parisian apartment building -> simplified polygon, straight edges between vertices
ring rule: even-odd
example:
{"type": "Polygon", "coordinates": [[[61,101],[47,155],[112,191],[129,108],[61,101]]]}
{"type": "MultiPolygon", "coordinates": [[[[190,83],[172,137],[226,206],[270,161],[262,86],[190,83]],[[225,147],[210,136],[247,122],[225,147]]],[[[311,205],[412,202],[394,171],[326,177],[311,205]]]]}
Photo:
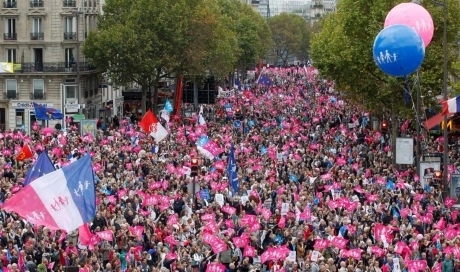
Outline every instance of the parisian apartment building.
{"type": "MultiPolygon", "coordinates": [[[[76,118],[86,113],[85,97],[98,91],[100,77],[98,71],[87,62],[81,51],[83,43],[89,32],[97,28],[97,17],[101,10],[101,3],[97,0],[3,0],[0,12],[0,27],[3,31],[0,44],[0,107],[0,130],[24,129],[30,131],[32,125],[35,121],[33,102],[63,111],[64,115],[76,118]]],[[[41,124],[51,126],[60,121],[40,121],[41,124]]]]}

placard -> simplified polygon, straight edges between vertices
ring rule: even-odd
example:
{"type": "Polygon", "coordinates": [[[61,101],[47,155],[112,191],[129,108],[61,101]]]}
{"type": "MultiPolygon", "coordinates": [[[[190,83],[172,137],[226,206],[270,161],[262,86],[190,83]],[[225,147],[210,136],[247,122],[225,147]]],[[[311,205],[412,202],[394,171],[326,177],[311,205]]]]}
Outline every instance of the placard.
{"type": "Polygon", "coordinates": [[[282,203],[281,208],[281,215],[283,216],[287,215],[287,214],[289,211],[290,204],[288,203],[282,203]]]}
{"type": "Polygon", "coordinates": [[[426,184],[432,181],[433,177],[435,171],[439,171],[440,169],[440,162],[428,162],[422,161],[424,162],[420,162],[420,170],[419,175],[422,188],[425,188],[426,184]]]}
{"type": "Polygon", "coordinates": [[[221,194],[215,194],[215,202],[217,202],[222,208],[224,205],[224,196],[221,194]]]}
{"type": "Polygon", "coordinates": [[[97,120],[81,120],[80,123],[80,134],[83,136],[89,134],[90,134],[94,137],[98,136],[97,135],[97,120]]]}
{"type": "Polygon", "coordinates": [[[414,160],[414,142],[413,138],[396,138],[396,164],[404,164],[409,165],[413,164],[414,160]]]}

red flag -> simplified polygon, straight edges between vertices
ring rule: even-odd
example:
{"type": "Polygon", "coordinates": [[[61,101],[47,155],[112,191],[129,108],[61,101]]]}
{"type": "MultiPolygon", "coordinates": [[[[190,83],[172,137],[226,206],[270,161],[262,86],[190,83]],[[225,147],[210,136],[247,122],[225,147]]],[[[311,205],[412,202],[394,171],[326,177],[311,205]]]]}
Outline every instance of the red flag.
{"type": "Polygon", "coordinates": [[[18,154],[16,158],[17,161],[22,161],[26,159],[32,158],[33,156],[33,154],[28,144],[24,144],[22,148],[18,154]]]}
{"type": "Polygon", "coordinates": [[[153,111],[149,110],[147,112],[139,123],[139,126],[146,132],[155,139],[157,143],[163,139],[169,134],[166,130],[161,124],[152,112],[153,111]]]}

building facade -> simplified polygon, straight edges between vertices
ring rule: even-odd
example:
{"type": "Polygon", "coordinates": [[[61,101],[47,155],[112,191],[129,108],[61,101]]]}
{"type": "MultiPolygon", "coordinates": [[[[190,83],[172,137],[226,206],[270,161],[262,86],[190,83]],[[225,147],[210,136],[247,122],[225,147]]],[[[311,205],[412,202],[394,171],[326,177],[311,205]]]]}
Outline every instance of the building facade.
{"type": "MultiPolygon", "coordinates": [[[[14,68],[8,72],[0,73],[0,129],[7,129],[25,128],[28,132],[35,119],[32,101],[36,102],[62,111],[66,117],[76,114],[86,114],[84,98],[91,92],[97,92],[99,84],[99,75],[96,69],[87,63],[81,51],[81,46],[89,31],[97,27],[97,17],[101,10],[99,0],[4,0],[0,13],[0,22],[3,26],[4,31],[0,45],[0,63],[14,63],[14,68]]],[[[51,121],[46,125],[51,125],[61,121],[51,121]]]]}

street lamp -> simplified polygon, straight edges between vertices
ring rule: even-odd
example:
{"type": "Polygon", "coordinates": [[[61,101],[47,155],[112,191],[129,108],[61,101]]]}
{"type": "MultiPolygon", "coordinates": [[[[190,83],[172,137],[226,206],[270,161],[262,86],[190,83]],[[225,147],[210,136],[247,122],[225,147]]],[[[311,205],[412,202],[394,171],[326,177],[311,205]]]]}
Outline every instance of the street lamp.
{"type": "MultiPolygon", "coordinates": [[[[443,0],[442,2],[432,0],[433,3],[443,7],[443,100],[446,101],[448,100],[448,92],[447,83],[448,79],[447,62],[448,53],[447,48],[447,0],[443,0]]],[[[448,149],[448,136],[447,119],[447,115],[444,115],[443,139],[444,139],[443,148],[443,172],[442,170],[444,185],[445,183],[444,190],[447,191],[448,179],[448,172],[447,170],[449,162],[448,159],[449,154],[448,149]]],[[[412,0],[412,3],[420,4],[420,0],[412,0]]],[[[416,98],[419,99],[419,94],[416,98]]]]}

